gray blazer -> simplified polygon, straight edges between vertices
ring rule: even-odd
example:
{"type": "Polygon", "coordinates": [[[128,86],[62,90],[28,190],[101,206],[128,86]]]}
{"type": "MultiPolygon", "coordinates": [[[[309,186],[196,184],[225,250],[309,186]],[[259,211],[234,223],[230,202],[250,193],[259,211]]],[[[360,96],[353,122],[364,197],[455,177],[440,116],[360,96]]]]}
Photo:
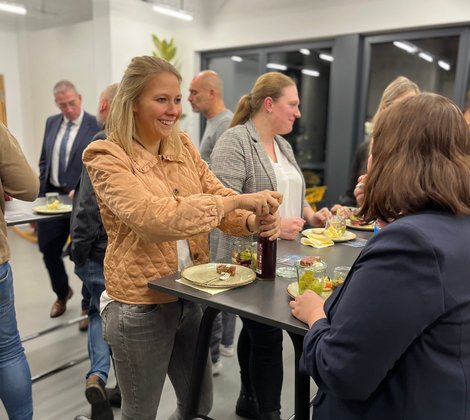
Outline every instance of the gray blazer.
{"type": "MultiPolygon", "coordinates": [[[[236,126],[224,132],[217,142],[211,155],[211,163],[210,168],[223,184],[239,193],[253,193],[265,190],[277,190],[276,177],[269,157],[266,152],[253,123],[249,120],[244,124],[236,126]]],[[[211,234],[211,259],[227,258],[231,253],[235,238],[226,235],[215,229],[211,234]]],[[[305,197],[305,182],[301,171],[295,159],[293,151],[289,143],[282,136],[275,136],[275,140],[281,151],[300,174],[302,179],[302,197],[305,197]]],[[[309,204],[303,199],[301,207],[302,209],[309,204]]],[[[256,240],[256,237],[249,237],[245,240],[256,240]]]]}

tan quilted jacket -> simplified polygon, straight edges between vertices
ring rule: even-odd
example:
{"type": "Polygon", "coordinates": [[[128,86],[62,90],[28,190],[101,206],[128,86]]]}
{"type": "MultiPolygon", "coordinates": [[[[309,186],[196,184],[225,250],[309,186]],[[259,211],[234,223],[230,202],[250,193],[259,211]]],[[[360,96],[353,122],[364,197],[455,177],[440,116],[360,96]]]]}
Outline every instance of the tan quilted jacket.
{"type": "Polygon", "coordinates": [[[178,267],[176,240],[187,239],[194,264],[208,263],[208,232],[218,226],[225,232],[237,236],[249,235],[245,222],[250,212],[238,210],[230,213],[225,218],[221,196],[237,194],[231,190],[224,187],[208,168],[188,137],[183,132],[180,136],[182,143],[182,153],[176,158],[172,145],[167,145],[159,156],[155,156],[138,144],[134,143],[137,158],[130,158],[119,145],[112,141],[112,135],[106,140],[93,141],[84,152],[83,161],[88,171],[95,190],[103,223],[108,235],[108,243],[104,264],[106,290],[111,297],[121,302],[132,304],[168,303],[177,299],[172,296],[151,290],[147,286],[148,281],[176,272],[178,267]]]}

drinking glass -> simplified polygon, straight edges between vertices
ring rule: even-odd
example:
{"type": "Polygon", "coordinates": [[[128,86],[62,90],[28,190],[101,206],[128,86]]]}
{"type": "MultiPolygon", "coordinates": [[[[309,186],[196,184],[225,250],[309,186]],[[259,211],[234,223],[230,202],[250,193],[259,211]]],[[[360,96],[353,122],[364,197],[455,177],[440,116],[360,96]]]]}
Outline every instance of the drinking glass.
{"type": "Polygon", "coordinates": [[[334,239],[338,239],[342,237],[346,231],[346,219],[338,215],[334,215],[327,220],[324,233],[327,236],[334,239]]]}
{"type": "Polygon", "coordinates": [[[299,261],[295,264],[297,272],[299,294],[303,294],[304,290],[311,290],[321,296],[326,282],[326,273],[327,265],[324,261],[320,261],[308,266],[302,266],[299,261]]]}
{"type": "Polygon", "coordinates": [[[352,267],[346,266],[339,266],[334,268],[332,283],[332,289],[336,288],[344,282],[351,268],[352,267]]]}
{"type": "Polygon", "coordinates": [[[49,206],[54,205],[55,203],[60,201],[59,198],[59,194],[56,192],[50,192],[45,194],[46,198],[46,205],[49,206]]]}
{"type": "Polygon", "coordinates": [[[256,243],[240,240],[235,240],[232,251],[232,263],[244,266],[249,268],[253,268],[256,263],[256,243]]]}

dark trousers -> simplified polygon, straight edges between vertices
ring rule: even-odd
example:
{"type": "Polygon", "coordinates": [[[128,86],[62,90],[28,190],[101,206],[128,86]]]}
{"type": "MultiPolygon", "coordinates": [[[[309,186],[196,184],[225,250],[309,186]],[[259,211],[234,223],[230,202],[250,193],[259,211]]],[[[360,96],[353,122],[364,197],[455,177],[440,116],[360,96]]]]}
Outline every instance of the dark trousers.
{"type": "Polygon", "coordinates": [[[52,221],[42,221],[37,223],[37,231],[39,247],[42,254],[45,265],[50,277],[52,288],[59,299],[63,299],[67,296],[69,288],[69,283],[62,256],[62,252],[69,233],[70,218],[57,219],[52,221]]]}
{"type": "Polygon", "coordinates": [[[258,401],[260,412],[268,412],[279,410],[281,406],[280,402],[283,377],[282,344],[283,335],[281,329],[265,325],[245,318],[241,318],[243,325],[238,342],[237,352],[241,371],[241,381],[244,388],[255,395],[258,401]]]}

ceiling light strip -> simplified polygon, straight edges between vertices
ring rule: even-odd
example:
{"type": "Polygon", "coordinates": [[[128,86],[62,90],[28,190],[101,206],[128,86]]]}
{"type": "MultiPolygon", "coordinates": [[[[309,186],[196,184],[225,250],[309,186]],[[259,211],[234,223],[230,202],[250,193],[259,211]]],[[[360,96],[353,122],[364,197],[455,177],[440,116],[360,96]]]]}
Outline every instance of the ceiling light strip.
{"type": "Polygon", "coordinates": [[[266,66],[267,68],[272,69],[283,71],[287,70],[287,66],[285,65],[274,63],[267,63],[266,66]]]}
{"type": "Polygon", "coordinates": [[[155,12],[163,14],[172,17],[180,19],[187,21],[191,21],[193,20],[193,16],[185,11],[158,5],[153,5],[152,8],[155,12]]]}
{"type": "Polygon", "coordinates": [[[23,15],[24,15],[28,12],[24,6],[12,3],[10,3],[0,2],[0,11],[1,11],[18,14],[23,15]]]}
{"type": "Polygon", "coordinates": [[[331,55],[324,53],[320,53],[319,56],[319,58],[325,61],[333,62],[334,61],[334,57],[331,55]]]}
{"type": "Polygon", "coordinates": [[[308,76],[317,77],[321,76],[320,75],[320,73],[318,71],[310,69],[303,69],[302,68],[301,73],[308,76]]]}

